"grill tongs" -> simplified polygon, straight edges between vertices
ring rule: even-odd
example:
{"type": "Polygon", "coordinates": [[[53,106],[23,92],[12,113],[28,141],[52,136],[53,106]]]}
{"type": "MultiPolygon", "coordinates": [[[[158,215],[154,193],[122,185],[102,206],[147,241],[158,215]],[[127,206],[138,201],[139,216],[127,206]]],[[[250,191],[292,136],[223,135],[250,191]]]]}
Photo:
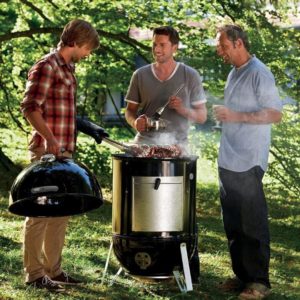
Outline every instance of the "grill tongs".
{"type": "Polygon", "coordinates": [[[131,146],[125,144],[120,142],[118,142],[107,137],[103,137],[102,140],[108,144],[109,144],[122,151],[123,151],[128,154],[134,156],[146,156],[149,152],[151,148],[150,145],[140,145],[134,144],[131,146]]]}
{"type": "MultiPolygon", "coordinates": [[[[157,120],[159,120],[163,112],[169,103],[170,101],[169,99],[162,107],[158,108],[152,118],[152,119],[157,120]]],[[[172,96],[177,96],[179,92],[183,89],[184,85],[185,84],[181,84],[177,90],[176,90],[172,96]]]]}
{"type": "Polygon", "coordinates": [[[118,142],[107,137],[102,137],[103,141],[111,145],[112,146],[113,146],[122,151],[123,151],[133,154],[134,151],[133,150],[131,147],[123,143],[119,142],[118,142]]]}

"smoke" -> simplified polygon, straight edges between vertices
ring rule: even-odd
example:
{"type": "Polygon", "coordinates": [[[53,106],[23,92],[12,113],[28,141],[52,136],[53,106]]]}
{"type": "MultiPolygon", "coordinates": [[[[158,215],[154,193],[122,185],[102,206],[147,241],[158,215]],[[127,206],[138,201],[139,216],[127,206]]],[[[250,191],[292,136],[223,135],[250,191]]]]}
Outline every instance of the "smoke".
{"type": "Polygon", "coordinates": [[[157,145],[162,146],[167,146],[174,145],[179,146],[180,150],[181,148],[182,155],[189,155],[190,151],[189,152],[188,140],[184,141],[180,140],[176,137],[176,133],[170,132],[155,132],[155,136],[151,138],[143,136],[143,137],[140,136],[135,138],[135,142],[139,144],[157,145]]]}
{"type": "Polygon", "coordinates": [[[155,140],[156,140],[155,144],[160,145],[171,145],[178,144],[178,141],[176,139],[175,134],[169,133],[157,133],[156,136],[155,140]]]}

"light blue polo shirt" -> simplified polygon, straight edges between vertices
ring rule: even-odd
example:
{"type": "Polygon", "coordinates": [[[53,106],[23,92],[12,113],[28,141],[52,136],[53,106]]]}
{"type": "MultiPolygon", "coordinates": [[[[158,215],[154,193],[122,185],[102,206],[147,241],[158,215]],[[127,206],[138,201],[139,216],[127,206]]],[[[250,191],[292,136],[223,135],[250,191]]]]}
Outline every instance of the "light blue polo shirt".
{"type": "MultiPolygon", "coordinates": [[[[239,68],[233,68],[228,76],[224,94],[224,102],[226,107],[238,112],[255,112],[267,108],[272,108],[279,111],[282,111],[282,103],[280,99],[273,74],[260,60],[253,56],[248,63],[239,68]]],[[[225,121],[222,125],[222,130],[218,161],[218,166],[236,172],[241,172],[246,171],[255,166],[259,166],[265,171],[267,168],[269,151],[271,139],[271,124],[226,123],[225,121]]]]}

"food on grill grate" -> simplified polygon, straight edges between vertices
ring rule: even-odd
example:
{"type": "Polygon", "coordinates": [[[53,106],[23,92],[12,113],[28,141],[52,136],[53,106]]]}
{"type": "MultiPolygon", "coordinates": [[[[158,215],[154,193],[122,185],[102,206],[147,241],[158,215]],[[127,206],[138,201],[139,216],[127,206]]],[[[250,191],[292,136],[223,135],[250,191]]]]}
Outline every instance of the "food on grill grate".
{"type": "Polygon", "coordinates": [[[138,157],[157,158],[167,158],[172,157],[170,158],[179,157],[182,155],[182,151],[180,147],[177,145],[150,145],[142,144],[140,145],[131,145],[131,150],[133,151],[134,155],[138,157]]]}

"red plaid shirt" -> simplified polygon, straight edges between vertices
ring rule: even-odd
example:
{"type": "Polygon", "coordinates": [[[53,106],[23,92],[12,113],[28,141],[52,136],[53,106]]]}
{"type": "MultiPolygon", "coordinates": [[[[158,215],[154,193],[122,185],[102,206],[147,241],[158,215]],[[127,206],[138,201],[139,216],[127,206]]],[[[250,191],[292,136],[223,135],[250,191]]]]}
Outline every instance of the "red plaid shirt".
{"type": "MultiPolygon", "coordinates": [[[[74,75],[74,65],[67,64],[62,57],[56,50],[44,57],[31,68],[28,74],[28,79],[24,98],[21,104],[21,109],[24,116],[33,111],[40,111],[45,121],[54,135],[61,147],[70,152],[74,151],[76,138],[75,133],[76,128],[75,123],[76,112],[75,96],[77,84],[74,75]]],[[[33,130],[32,136],[28,149],[33,150],[37,147],[45,147],[45,142],[42,136],[35,130],[33,130]]]]}

